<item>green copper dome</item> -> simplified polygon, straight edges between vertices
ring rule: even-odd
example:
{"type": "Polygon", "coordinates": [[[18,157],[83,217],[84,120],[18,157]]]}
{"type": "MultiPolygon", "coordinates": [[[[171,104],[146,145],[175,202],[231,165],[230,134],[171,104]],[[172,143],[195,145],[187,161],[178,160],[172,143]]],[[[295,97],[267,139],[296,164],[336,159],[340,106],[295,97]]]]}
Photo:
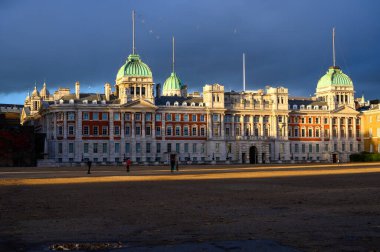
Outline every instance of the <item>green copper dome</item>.
{"type": "Polygon", "coordinates": [[[331,86],[342,86],[353,87],[353,83],[350,77],[343,73],[341,69],[340,68],[336,66],[331,66],[325,75],[321,77],[319,81],[318,82],[317,88],[323,88],[331,86]]]}
{"type": "Polygon", "coordinates": [[[146,64],[142,62],[139,56],[139,55],[134,54],[130,54],[128,58],[127,62],[120,68],[117,74],[117,79],[121,78],[125,76],[135,76],[152,77],[152,73],[150,69],[146,64]]]}
{"type": "Polygon", "coordinates": [[[170,91],[177,90],[181,90],[182,84],[181,80],[178,78],[175,72],[172,72],[170,76],[171,77],[168,77],[164,83],[163,87],[163,91],[170,91]]]}

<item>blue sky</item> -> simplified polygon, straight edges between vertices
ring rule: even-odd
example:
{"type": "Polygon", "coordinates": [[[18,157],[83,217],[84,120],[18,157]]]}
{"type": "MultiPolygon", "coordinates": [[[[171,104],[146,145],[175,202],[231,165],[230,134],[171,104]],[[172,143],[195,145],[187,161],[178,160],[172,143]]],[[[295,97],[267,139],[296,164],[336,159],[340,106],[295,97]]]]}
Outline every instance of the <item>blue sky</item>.
{"type": "Polygon", "coordinates": [[[337,65],[353,79],[357,97],[364,93],[368,99],[380,98],[378,87],[380,80],[380,16],[377,12],[380,8],[380,1],[337,0],[333,1],[289,0],[226,1],[174,0],[140,0],[136,1],[116,0],[107,1],[75,0],[55,1],[47,0],[25,1],[1,0],[0,5],[0,103],[13,103],[22,104],[28,90],[33,91],[35,81],[40,90],[45,79],[51,92],[60,87],[74,88],[74,83],[80,80],[82,92],[102,92],[105,81],[114,84],[117,71],[131,52],[132,43],[131,28],[131,11],[136,9],[136,48],[142,59],[152,68],[154,83],[163,83],[171,72],[171,35],[176,37],[176,72],[191,91],[200,90],[207,83],[219,83],[225,85],[226,89],[242,90],[242,52],[246,53],[246,71],[247,89],[259,89],[267,85],[288,87],[291,96],[309,96],[314,94],[317,81],[332,64],[332,50],[331,35],[332,27],[336,26],[337,65]]]}

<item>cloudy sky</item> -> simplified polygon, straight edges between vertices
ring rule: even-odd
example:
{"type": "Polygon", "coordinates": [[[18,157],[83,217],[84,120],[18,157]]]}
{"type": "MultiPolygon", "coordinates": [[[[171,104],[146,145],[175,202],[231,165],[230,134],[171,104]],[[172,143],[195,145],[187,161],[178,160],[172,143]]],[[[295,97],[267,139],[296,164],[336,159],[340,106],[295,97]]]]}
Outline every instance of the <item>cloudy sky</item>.
{"type": "Polygon", "coordinates": [[[105,81],[114,84],[117,71],[131,52],[132,42],[131,11],[136,9],[136,48],[142,59],[152,70],[155,83],[163,83],[171,71],[171,35],[176,37],[176,72],[191,91],[200,90],[205,83],[219,83],[225,85],[226,89],[242,90],[242,53],[246,52],[246,71],[247,89],[259,89],[267,85],[288,87],[291,96],[309,96],[315,92],[316,83],[332,64],[332,27],[336,26],[336,48],[337,64],[353,79],[357,97],[363,92],[368,99],[380,98],[379,86],[380,78],[380,1],[374,0],[246,0],[223,1],[219,0],[112,0],[108,1],[76,0],[0,0],[0,103],[13,103],[22,104],[27,92],[33,91],[35,81],[39,90],[45,80],[51,92],[58,87],[68,87],[73,90],[75,81],[80,81],[82,92],[102,92],[105,81]]]}

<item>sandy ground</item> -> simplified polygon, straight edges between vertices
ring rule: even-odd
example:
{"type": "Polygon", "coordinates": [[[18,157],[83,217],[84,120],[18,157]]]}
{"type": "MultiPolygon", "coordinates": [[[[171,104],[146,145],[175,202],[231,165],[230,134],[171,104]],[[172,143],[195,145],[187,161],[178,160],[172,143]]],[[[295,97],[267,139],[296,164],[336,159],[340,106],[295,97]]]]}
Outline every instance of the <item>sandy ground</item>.
{"type": "Polygon", "coordinates": [[[95,242],[116,241],[135,246],[155,246],[224,241],[270,240],[303,251],[380,251],[380,163],[364,164],[316,165],[218,166],[183,166],[178,173],[170,174],[168,167],[132,167],[132,171],[128,176],[123,167],[94,167],[91,174],[87,176],[85,167],[61,168],[0,168],[0,251],[18,251],[60,242],[95,242]]]}

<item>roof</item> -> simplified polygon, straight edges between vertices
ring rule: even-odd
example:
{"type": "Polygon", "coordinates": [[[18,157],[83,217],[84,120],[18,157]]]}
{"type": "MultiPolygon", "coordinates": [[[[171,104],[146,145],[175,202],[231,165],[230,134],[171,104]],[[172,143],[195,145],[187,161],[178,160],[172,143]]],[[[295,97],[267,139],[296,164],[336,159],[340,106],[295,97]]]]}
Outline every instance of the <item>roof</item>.
{"type": "Polygon", "coordinates": [[[289,98],[288,103],[291,107],[295,105],[299,106],[303,105],[308,106],[308,105],[315,106],[327,106],[327,102],[321,101],[316,101],[309,98],[299,99],[300,98],[294,99],[289,98]]]}
{"type": "Polygon", "coordinates": [[[190,97],[172,96],[162,96],[160,97],[156,97],[155,100],[155,105],[159,106],[162,105],[166,105],[166,102],[170,102],[171,106],[172,104],[173,106],[174,102],[178,102],[180,104],[184,103],[182,102],[187,102],[189,106],[193,101],[196,105],[199,105],[199,103],[203,103],[203,98],[201,97],[190,97]]]}
{"type": "Polygon", "coordinates": [[[163,91],[166,92],[174,90],[176,91],[180,91],[182,86],[182,83],[178,76],[177,76],[175,72],[172,72],[170,76],[168,77],[164,83],[163,87],[163,91]]]}
{"type": "Polygon", "coordinates": [[[328,70],[325,75],[321,77],[319,81],[318,80],[317,88],[323,88],[331,86],[346,86],[353,87],[353,83],[350,77],[343,73],[343,71],[337,66],[333,66],[328,69],[328,70]]]}
{"type": "Polygon", "coordinates": [[[136,54],[130,54],[126,62],[118,71],[116,79],[123,78],[121,77],[128,76],[137,76],[148,77],[152,77],[152,73],[148,65],[141,61],[140,56],[136,54]]]}

